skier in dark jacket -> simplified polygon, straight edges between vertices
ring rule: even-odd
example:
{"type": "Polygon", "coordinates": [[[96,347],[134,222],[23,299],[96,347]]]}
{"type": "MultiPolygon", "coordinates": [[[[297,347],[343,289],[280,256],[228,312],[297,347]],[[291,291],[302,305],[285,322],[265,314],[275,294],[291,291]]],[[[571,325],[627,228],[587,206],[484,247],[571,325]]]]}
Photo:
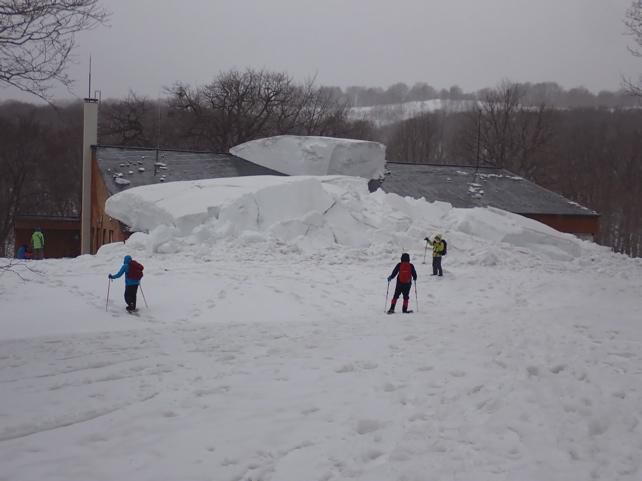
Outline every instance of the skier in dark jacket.
{"type": "MultiPolygon", "coordinates": [[[[109,274],[108,279],[116,279],[125,274],[125,292],[124,296],[127,306],[126,308],[128,312],[132,312],[136,311],[136,302],[137,292],[140,282],[140,277],[136,278],[130,274],[130,267],[133,260],[131,256],[128,255],[124,257],[123,264],[119,271],[115,275],[109,274]]],[[[142,278],[142,270],[140,274],[142,278]]]]}
{"type": "Polygon", "coordinates": [[[417,279],[417,274],[413,264],[410,261],[410,257],[408,253],[403,253],[401,257],[401,262],[397,264],[388,278],[388,283],[397,276],[397,281],[393,298],[391,302],[390,309],[386,312],[390,314],[394,313],[397,300],[402,293],[403,295],[403,305],[402,309],[403,313],[412,312],[408,310],[408,306],[412,281],[417,279]]]}

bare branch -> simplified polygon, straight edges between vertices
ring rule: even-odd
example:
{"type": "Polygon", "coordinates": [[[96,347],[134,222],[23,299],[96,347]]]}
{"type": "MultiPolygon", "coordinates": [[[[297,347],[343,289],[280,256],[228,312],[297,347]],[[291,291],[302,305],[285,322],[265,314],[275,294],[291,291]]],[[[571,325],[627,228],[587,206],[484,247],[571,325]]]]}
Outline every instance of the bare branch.
{"type": "Polygon", "coordinates": [[[42,275],[42,273],[32,268],[23,261],[21,262],[17,262],[13,259],[9,259],[8,263],[0,266],[0,276],[6,273],[11,273],[19,277],[23,281],[27,282],[29,279],[25,278],[17,269],[25,269],[30,272],[38,275],[42,275]]]}
{"type": "MultiPolygon", "coordinates": [[[[625,20],[625,24],[629,34],[633,39],[634,44],[628,47],[630,52],[637,57],[642,57],[642,0],[634,0],[626,13],[625,20]]],[[[640,78],[637,84],[628,79],[624,80],[625,87],[629,93],[642,98],[642,78],[640,78]]]]}
{"type": "Polygon", "coordinates": [[[66,72],[70,54],[75,46],[75,34],[92,28],[107,21],[109,15],[99,4],[99,0],[0,0],[0,84],[14,87],[48,101],[48,92],[57,81],[70,88],[72,82],[66,72]]]}

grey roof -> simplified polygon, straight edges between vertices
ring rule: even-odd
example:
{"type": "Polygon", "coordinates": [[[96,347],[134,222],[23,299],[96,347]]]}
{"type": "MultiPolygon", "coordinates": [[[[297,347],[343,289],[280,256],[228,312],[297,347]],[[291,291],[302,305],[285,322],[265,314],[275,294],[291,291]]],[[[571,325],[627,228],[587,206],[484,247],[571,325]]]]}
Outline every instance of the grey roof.
{"type": "Polygon", "coordinates": [[[205,152],[195,152],[160,150],[152,149],[104,146],[96,146],[96,153],[97,162],[110,194],[114,194],[123,190],[134,187],[165,182],[231,177],[263,175],[284,175],[284,174],[248,161],[230,154],[220,154],[205,152]]]}
{"type": "Polygon", "coordinates": [[[451,203],[455,207],[469,208],[491,206],[519,214],[533,214],[597,216],[596,212],[569,200],[558,194],[537,185],[504,169],[484,167],[478,169],[470,166],[427,165],[395,163],[387,163],[388,172],[381,187],[384,191],[417,198],[423,197],[430,201],[442,201],[451,203]]]}

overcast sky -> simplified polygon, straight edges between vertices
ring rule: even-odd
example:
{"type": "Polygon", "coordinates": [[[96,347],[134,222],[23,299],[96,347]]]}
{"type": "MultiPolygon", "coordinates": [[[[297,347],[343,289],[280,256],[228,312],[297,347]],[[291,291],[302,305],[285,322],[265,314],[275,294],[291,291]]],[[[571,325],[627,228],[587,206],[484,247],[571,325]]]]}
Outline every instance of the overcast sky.
{"type": "MultiPolygon", "coordinates": [[[[300,81],[316,74],[317,84],[342,86],[357,85],[388,87],[391,83],[425,81],[439,89],[456,84],[468,91],[494,86],[503,79],[521,82],[556,81],[566,88],[582,85],[594,91],[620,88],[621,76],[637,77],[642,70],[642,60],[629,55],[623,19],[630,0],[215,0],[106,0],[102,3],[113,13],[108,26],[78,35],[78,46],[70,72],[76,83],[73,93],[58,88],[54,93],[57,98],[86,97],[88,56],[93,55],[93,88],[101,90],[103,98],[125,97],[130,90],[142,95],[156,98],[165,87],[179,81],[202,86],[219,72],[233,68],[255,67],[287,72],[300,81]]],[[[35,100],[4,88],[0,97],[35,100]]]]}

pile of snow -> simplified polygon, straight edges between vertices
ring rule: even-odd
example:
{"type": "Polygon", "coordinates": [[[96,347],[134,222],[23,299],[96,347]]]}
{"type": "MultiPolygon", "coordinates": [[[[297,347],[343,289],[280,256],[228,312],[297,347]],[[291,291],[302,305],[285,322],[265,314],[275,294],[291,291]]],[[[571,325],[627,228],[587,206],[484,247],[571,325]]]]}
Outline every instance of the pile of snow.
{"type": "MultiPolygon", "coordinates": [[[[176,252],[211,248],[217,242],[223,240],[246,243],[275,242],[288,243],[302,249],[325,249],[339,247],[369,249],[373,252],[391,249],[408,249],[422,242],[424,237],[441,231],[454,241],[451,246],[464,245],[470,239],[488,245],[508,244],[553,259],[573,259],[581,254],[584,243],[573,236],[560,233],[536,221],[493,208],[457,209],[446,203],[401,197],[381,191],[369,193],[366,179],[343,176],[298,176],[292,177],[258,176],[177,182],[139,187],[116,194],[107,200],[106,212],[139,233],[130,238],[129,244],[153,252],[176,252]]],[[[473,249],[475,256],[481,247],[473,249]]]]}
{"type": "Polygon", "coordinates": [[[346,175],[363,177],[367,179],[376,179],[383,175],[385,164],[385,146],[379,143],[367,141],[313,136],[297,136],[285,135],[256,140],[241,144],[230,149],[230,153],[244,159],[263,166],[288,175],[346,175]]]}
{"type": "Polygon", "coordinates": [[[406,198],[382,192],[368,193],[365,180],[348,177],[264,177],[176,183],[134,188],[108,200],[109,213],[150,233],[135,233],[128,242],[105,245],[96,256],[16,262],[0,272],[0,385],[0,480],[70,481],[152,480],[375,481],[463,481],[550,480],[639,481],[642,473],[641,343],[642,263],[554,231],[531,220],[494,209],[453,209],[449,204],[406,198]],[[385,316],[393,286],[386,280],[404,250],[410,253],[418,274],[409,303],[414,314],[385,316]],[[117,272],[126,253],[146,266],[136,314],[124,313],[123,278],[110,282],[106,274],[117,272]],[[432,277],[423,236],[440,232],[449,240],[443,277],[432,277]]]}

